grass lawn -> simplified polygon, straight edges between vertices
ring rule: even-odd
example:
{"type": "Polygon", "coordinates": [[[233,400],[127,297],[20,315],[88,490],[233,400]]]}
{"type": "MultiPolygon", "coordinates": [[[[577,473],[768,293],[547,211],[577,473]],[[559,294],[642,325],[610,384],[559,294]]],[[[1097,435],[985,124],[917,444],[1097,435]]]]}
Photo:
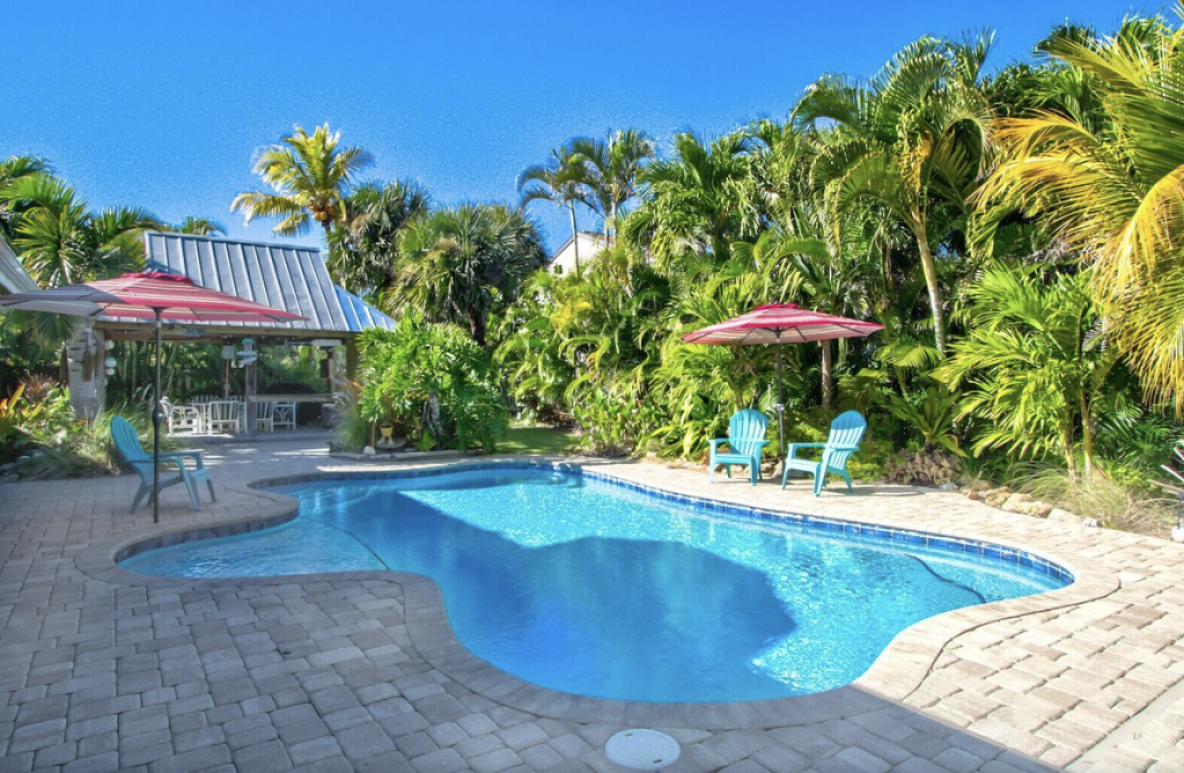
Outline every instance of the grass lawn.
{"type": "Polygon", "coordinates": [[[529,454],[560,454],[575,453],[576,444],[570,430],[541,427],[514,427],[509,429],[505,440],[498,442],[498,453],[529,454]]]}

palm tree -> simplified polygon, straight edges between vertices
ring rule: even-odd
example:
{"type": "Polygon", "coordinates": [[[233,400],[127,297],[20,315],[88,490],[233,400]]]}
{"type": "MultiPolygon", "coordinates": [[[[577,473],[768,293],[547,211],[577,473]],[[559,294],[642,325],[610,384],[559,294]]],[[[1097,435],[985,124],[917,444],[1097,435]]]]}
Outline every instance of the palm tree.
{"type": "Polygon", "coordinates": [[[615,228],[624,205],[635,196],[638,177],[655,155],[654,143],[647,134],[635,129],[609,131],[603,139],[579,138],[572,141],[571,148],[582,161],[583,182],[588,194],[585,202],[603,218],[605,246],[611,248],[610,227],[615,228]]]}
{"type": "Polygon", "coordinates": [[[44,173],[19,178],[0,193],[0,198],[25,202],[27,207],[16,225],[13,245],[31,276],[44,286],[68,285],[89,279],[106,277],[134,267],[143,257],[126,239],[129,234],[142,229],[167,227],[144,209],[120,207],[94,212],[88,210],[86,201],[78,196],[75,189],[60,179],[44,173]]]}
{"type": "Polygon", "coordinates": [[[496,204],[464,204],[454,208],[437,210],[427,217],[410,225],[403,234],[401,247],[406,263],[401,272],[401,284],[391,287],[383,301],[388,311],[398,313],[411,308],[421,310],[428,320],[468,324],[473,340],[482,347],[486,346],[487,323],[491,314],[514,300],[525,278],[545,264],[546,256],[537,227],[520,210],[496,204]]]}
{"type": "Polygon", "coordinates": [[[1088,291],[1088,276],[1081,274],[1042,278],[1042,265],[1015,269],[999,268],[989,270],[971,290],[976,325],[969,334],[953,345],[951,357],[932,374],[954,390],[966,384],[974,387],[963,402],[962,415],[985,419],[985,429],[975,449],[1002,448],[1022,456],[1062,455],[1071,474],[1075,472],[1075,450],[1079,429],[1083,448],[1085,474],[1090,476],[1096,465],[1097,402],[1104,395],[1120,358],[1098,333],[1099,320],[1088,291]]]}
{"type": "Polygon", "coordinates": [[[400,264],[400,237],[404,229],[414,221],[426,215],[431,210],[431,198],[427,189],[414,180],[394,181],[384,186],[369,182],[360,186],[346,199],[347,226],[333,230],[329,240],[328,268],[334,281],[354,292],[375,294],[376,301],[395,280],[400,264]]]}
{"type": "Polygon", "coordinates": [[[221,223],[210,219],[192,216],[188,216],[175,228],[179,233],[202,236],[221,235],[226,236],[226,229],[221,223]]]}
{"type": "Polygon", "coordinates": [[[984,189],[983,198],[1019,204],[1027,215],[1044,217],[1058,237],[1092,267],[1094,297],[1106,315],[1108,337],[1123,350],[1152,398],[1173,399],[1178,410],[1184,409],[1184,357],[1180,343],[1184,320],[1184,137],[1184,45],[1184,29],[1171,29],[1162,19],[1129,19],[1114,37],[1106,39],[1076,35],[1055,36],[1045,44],[1045,53],[1085,74],[1100,95],[1104,118],[1054,110],[1038,111],[1028,117],[1001,119],[996,127],[1004,158],[984,189]]]}
{"type": "Polygon", "coordinates": [[[254,163],[253,170],[274,192],[255,191],[240,193],[231,204],[231,212],[242,211],[245,224],[259,216],[282,217],[281,222],[272,230],[283,237],[308,233],[312,220],[322,225],[327,239],[334,226],[342,225],[346,220],[345,201],[355,174],[373,163],[373,157],[360,147],[339,148],[340,132],[331,133],[328,124],[318,126],[310,136],[300,125],[295,126],[293,134],[282,138],[281,144],[271,146],[260,153],[254,163]]]}
{"type": "Polygon", "coordinates": [[[577,221],[575,207],[576,203],[588,204],[588,195],[584,182],[587,176],[583,157],[575,153],[570,143],[553,150],[545,163],[528,167],[519,174],[516,187],[521,194],[520,207],[534,200],[544,200],[569,210],[575,260],[578,269],[580,259],[577,221]]]}
{"type": "Polygon", "coordinates": [[[628,219],[624,231],[631,240],[650,251],[658,268],[668,272],[679,266],[684,267],[696,257],[707,257],[711,263],[725,262],[730,255],[730,244],[756,236],[761,228],[755,203],[746,196],[750,160],[746,155],[752,140],[743,132],[734,132],[707,144],[691,133],[675,135],[676,156],[649,164],[641,175],[642,182],[648,186],[648,200],[628,219]]]}
{"type": "Polygon", "coordinates": [[[745,130],[752,142],[748,185],[753,189],[748,195],[760,203],[763,219],[770,225],[775,224],[788,234],[794,234],[799,230],[797,222],[807,210],[802,206],[810,203],[810,192],[807,184],[812,148],[805,138],[802,128],[793,122],[781,123],[767,119],[751,123],[745,130]]]}
{"type": "Polygon", "coordinates": [[[934,224],[970,213],[969,199],[988,160],[990,106],[977,83],[992,40],[986,35],[960,42],[926,37],[906,47],[865,85],[840,76],[826,76],[811,86],[794,111],[795,120],[816,131],[817,149],[813,180],[824,195],[836,226],[864,200],[876,201],[907,226],[914,238],[927,285],[938,350],[944,354],[946,345],[943,299],[933,250],[942,235],[934,224]]]}
{"type": "Polygon", "coordinates": [[[21,213],[30,206],[29,202],[11,198],[2,193],[13,185],[17,180],[39,174],[49,174],[52,170],[47,162],[37,157],[29,156],[11,156],[0,162],[0,235],[11,241],[14,235],[16,223],[21,213]]]}

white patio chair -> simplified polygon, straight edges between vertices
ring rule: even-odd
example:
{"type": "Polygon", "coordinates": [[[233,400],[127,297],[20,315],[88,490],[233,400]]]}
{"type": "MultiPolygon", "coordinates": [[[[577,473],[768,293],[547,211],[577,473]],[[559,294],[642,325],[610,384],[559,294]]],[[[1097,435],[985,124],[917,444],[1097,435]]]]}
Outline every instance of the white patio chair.
{"type": "Polygon", "coordinates": [[[162,407],[168,426],[168,434],[172,435],[182,431],[197,434],[203,431],[203,412],[192,405],[174,405],[166,398],[162,398],[162,407]]]}
{"type": "Polygon", "coordinates": [[[256,400],[257,409],[256,414],[256,430],[260,430],[265,429],[269,432],[274,432],[274,403],[267,400],[256,400]]]}
{"type": "Polygon", "coordinates": [[[207,424],[210,432],[221,432],[240,433],[243,428],[243,403],[238,400],[213,400],[206,404],[208,415],[207,424]]]}
{"type": "Polygon", "coordinates": [[[272,419],[273,427],[286,427],[292,429],[296,429],[296,403],[292,402],[276,402],[272,404],[272,419]]]}

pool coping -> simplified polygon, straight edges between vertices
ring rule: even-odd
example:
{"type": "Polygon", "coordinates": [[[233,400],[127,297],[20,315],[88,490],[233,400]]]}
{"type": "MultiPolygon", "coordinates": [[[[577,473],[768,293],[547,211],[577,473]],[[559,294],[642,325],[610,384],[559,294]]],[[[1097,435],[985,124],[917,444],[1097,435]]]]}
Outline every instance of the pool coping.
{"type": "Polygon", "coordinates": [[[769,728],[806,725],[872,710],[880,700],[901,702],[919,688],[946,646],[954,639],[986,624],[1065,608],[1102,598],[1119,589],[1119,577],[1099,563],[1046,545],[1033,546],[999,538],[918,530],[914,527],[831,516],[816,516],[768,506],[752,507],[716,497],[704,497],[593,470],[575,462],[504,460],[465,460],[404,469],[323,471],[255,480],[234,491],[258,497],[274,505],[251,517],[215,520],[207,524],[158,528],[98,543],[74,556],[79,571],[101,580],[135,586],[164,587],[231,587],[288,584],[306,579],[395,582],[403,588],[405,625],[419,656],[444,675],[496,703],[545,717],[574,721],[675,727],[690,726],[716,730],[769,728]],[[454,636],[438,585],[428,577],[403,572],[359,571],[284,576],[275,578],[229,578],[202,580],[145,576],[122,568],[115,562],[144,550],[215,536],[238,534],[278,525],[294,518],[299,504],[293,497],[261,489],[313,481],[415,477],[491,467],[578,470],[581,474],[676,501],[728,513],[764,513],[769,520],[794,519],[858,530],[936,535],[947,540],[997,545],[1018,555],[1035,556],[1064,568],[1074,577],[1071,585],[1052,591],[955,610],[920,621],[900,632],[862,676],[846,686],[808,695],[757,701],[718,703],[659,703],[592,698],[560,692],[524,681],[475,656],[454,636]]]}

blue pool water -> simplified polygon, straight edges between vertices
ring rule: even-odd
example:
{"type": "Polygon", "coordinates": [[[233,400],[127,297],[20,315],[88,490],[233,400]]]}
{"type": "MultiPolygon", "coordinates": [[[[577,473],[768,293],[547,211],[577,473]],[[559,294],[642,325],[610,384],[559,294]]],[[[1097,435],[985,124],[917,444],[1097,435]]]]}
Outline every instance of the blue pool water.
{"type": "Polygon", "coordinates": [[[124,567],[145,574],[193,577],[267,576],[353,570],[389,569],[427,575],[440,585],[450,623],[460,641],[476,655],[525,680],[554,689],[595,697],[666,702],[754,700],[813,693],[858,679],[896,634],[914,622],[951,609],[1055,589],[1067,581],[1014,564],[921,545],[904,545],[867,537],[834,536],[791,524],[713,514],[576,473],[496,468],[403,479],[327,481],[281,489],[301,499],[298,518],[285,525],[241,536],[194,542],[145,552],[121,562],[124,567]]]}

